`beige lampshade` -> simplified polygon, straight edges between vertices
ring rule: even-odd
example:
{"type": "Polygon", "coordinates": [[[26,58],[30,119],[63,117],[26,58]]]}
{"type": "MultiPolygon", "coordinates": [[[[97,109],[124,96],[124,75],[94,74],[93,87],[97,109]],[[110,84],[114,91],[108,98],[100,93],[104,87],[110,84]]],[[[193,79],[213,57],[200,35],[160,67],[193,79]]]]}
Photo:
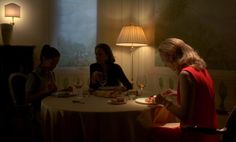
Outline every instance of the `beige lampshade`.
{"type": "Polygon", "coordinates": [[[20,17],[20,6],[17,6],[19,5],[12,3],[8,3],[10,4],[5,5],[5,17],[20,17]]]}
{"type": "Polygon", "coordinates": [[[147,40],[144,32],[141,26],[136,26],[132,25],[130,26],[126,26],[122,27],[122,29],[117,40],[116,45],[121,46],[133,46],[131,47],[140,46],[146,46],[147,44],[147,40]]]}
{"type": "Polygon", "coordinates": [[[20,6],[14,3],[10,3],[6,5],[5,6],[5,17],[12,17],[12,22],[10,24],[14,25],[14,18],[17,18],[15,17],[19,18],[20,16],[20,6]]]}

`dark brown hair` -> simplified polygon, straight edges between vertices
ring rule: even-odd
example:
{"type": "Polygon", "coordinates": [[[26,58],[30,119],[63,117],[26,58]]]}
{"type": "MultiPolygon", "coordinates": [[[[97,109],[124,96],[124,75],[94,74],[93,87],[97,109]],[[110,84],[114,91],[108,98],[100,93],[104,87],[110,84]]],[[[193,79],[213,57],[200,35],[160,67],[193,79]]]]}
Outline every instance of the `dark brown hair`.
{"type": "Polygon", "coordinates": [[[48,59],[55,58],[56,57],[60,57],[60,55],[59,51],[55,48],[50,46],[51,45],[45,44],[42,49],[41,51],[40,58],[41,63],[43,59],[43,58],[48,59]]]}
{"type": "Polygon", "coordinates": [[[109,45],[104,43],[101,43],[97,44],[95,48],[95,53],[98,48],[99,48],[103,50],[108,57],[108,60],[105,62],[110,63],[114,63],[115,61],[115,59],[111,49],[109,45]]]}

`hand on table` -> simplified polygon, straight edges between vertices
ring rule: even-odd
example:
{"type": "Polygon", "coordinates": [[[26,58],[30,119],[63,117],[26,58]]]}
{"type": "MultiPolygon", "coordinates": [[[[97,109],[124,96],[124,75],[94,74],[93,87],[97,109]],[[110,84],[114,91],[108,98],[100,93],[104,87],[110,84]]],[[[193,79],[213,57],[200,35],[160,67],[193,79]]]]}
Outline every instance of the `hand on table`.
{"type": "Polygon", "coordinates": [[[102,72],[96,71],[94,72],[93,73],[91,79],[92,84],[94,84],[98,81],[100,81],[103,74],[102,72]]]}
{"type": "Polygon", "coordinates": [[[166,99],[165,96],[164,96],[160,94],[156,95],[155,96],[155,103],[157,104],[161,104],[165,106],[167,109],[171,104],[172,106],[172,102],[166,99]]]}
{"type": "Polygon", "coordinates": [[[114,88],[114,90],[109,94],[115,94],[115,93],[119,94],[127,90],[125,87],[121,86],[118,86],[114,88]]]}
{"type": "Polygon", "coordinates": [[[170,104],[173,104],[165,98],[165,97],[160,94],[157,95],[153,95],[148,97],[148,98],[144,101],[149,103],[152,104],[161,104],[165,106],[165,107],[169,107],[170,104]]]}

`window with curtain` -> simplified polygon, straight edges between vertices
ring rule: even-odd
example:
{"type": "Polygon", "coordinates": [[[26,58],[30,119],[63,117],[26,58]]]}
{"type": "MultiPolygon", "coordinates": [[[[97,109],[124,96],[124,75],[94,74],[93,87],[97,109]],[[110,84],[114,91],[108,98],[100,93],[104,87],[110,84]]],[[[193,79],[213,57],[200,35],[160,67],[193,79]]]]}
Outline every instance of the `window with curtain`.
{"type": "Polygon", "coordinates": [[[51,22],[51,44],[59,50],[61,54],[61,58],[59,63],[59,67],[79,67],[88,66],[94,59],[94,48],[96,44],[97,26],[97,0],[52,0],[51,7],[51,14],[50,18],[51,22]]]}

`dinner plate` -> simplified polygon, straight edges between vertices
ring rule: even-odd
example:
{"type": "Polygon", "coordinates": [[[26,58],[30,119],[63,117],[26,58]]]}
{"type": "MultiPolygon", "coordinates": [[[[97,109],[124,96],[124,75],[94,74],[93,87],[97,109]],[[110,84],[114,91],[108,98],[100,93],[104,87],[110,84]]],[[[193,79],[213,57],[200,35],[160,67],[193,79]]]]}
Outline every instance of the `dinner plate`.
{"type": "Polygon", "coordinates": [[[146,102],[145,100],[149,98],[147,97],[141,97],[143,98],[139,98],[135,99],[135,102],[140,104],[151,105],[158,105],[155,103],[146,102]]]}
{"type": "Polygon", "coordinates": [[[52,93],[53,96],[60,97],[69,97],[77,95],[76,94],[76,93],[65,91],[60,91],[52,93]]]}

